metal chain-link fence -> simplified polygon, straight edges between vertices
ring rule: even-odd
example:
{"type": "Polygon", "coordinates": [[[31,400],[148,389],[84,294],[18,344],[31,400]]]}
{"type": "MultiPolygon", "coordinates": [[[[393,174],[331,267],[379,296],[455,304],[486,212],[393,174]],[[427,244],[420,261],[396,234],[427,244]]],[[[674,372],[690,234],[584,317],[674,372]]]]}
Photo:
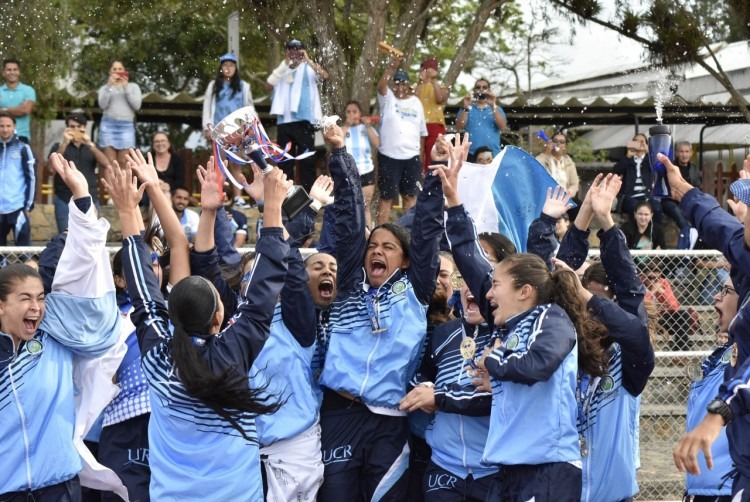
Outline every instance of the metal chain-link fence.
{"type": "MultiPolygon", "coordinates": [[[[695,378],[700,362],[716,344],[718,336],[717,315],[713,307],[713,297],[719,293],[728,275],[728,266],[720,253],[712,251],[636,251],[632,254],[644,281],[650,291],[658,319],[658,331],[655,335],[656,367],[642,396],[640,427],[641,468],[638,475],[641,491],[636,500],[680,500],[684,490],[684,475],[677,471],[672,460],[672,449],[685,431],[685,416],[687,399],[691,378],[695,378]]],[[[0,249],[3,264],[20,262],[39,255],[43,248],[6,247],[0,249]]],[[[592,249],[591,258],[596,260],[599,252],[592,249]]],[[[110,254],[114,254],[119,247],[109,247],[110,254]]],[[[240,252],[248,252],[251,248],[243,248],[240,252]]]]}

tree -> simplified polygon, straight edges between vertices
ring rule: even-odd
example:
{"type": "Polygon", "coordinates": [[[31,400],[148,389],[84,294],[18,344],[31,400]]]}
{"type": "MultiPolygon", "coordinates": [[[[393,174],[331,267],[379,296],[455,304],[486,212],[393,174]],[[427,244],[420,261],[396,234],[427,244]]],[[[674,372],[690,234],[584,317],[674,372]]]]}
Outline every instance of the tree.
{"type": "Polygon", "coordinates": [[[291,20],[279,18],[278,13],[295,11],[290,2],[277,0],[248,0],[247,6],[257,17],[265,32],[280,45],[294,34],[296,38],[303,38],[320,63],[329,71],[331,78],[323,87],[322,100],[330,112],[342,112],[344,103],[350,98],[368,104],[373,96],[373,87],[382,70],[381,62],[385,59],[378,54],[377,42],[386,40],[405,53],[404,66],[408,68],[410,64],[421,51],[439,44],[447,49],[443,54],[452,61],[443,79],[447,86],[452,86],[460,73],[471,59],[471,53],[490,16],[502,16],[503,8],[512,4],[514,0],[480,0],[476,2],[456,2],[447,6],[434,0],[312,0],[293,4],[298,7],[298,15],[291,20]],[[452,39],[441,30],[445,24],[428,22],[433,16],[437,18],[450,10],[463,12],[462,21],[457,22],[456,38],[452,39]]]}
{"type": "MultiPolygon", "coordinates": [[[[645,47],[654,62],[668,67],[686,63],[697,64],[711,75],[725,88],[744,117],[750,124],[750,110],[744,97],[734,86],[716,57],[711,47],[711,30],[707,28],[715,24],[699,17],[700,11],[693,11],[678,2],[667,0],[650,0],[644,13],[636,12],[618,0],[614,20],[604,19],[600,0],[551,0],[551,4],[572,21],[583,23],[591,22],[603,26],[640,43],[645,47]]],[[[746,29],[750,20],[750,8],[745,0],[739,1],[730,0],[725,3],[728,10],[744,22],[746,29]]]]}

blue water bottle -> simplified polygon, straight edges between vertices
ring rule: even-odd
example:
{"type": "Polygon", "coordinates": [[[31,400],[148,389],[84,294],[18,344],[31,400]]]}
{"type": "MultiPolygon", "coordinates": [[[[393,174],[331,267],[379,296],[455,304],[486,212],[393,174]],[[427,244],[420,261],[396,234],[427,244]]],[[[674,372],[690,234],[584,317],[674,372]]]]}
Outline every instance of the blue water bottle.
{"type": "Polygon", "coordinates": [[[652,197],[659,198],[671,198],[671,190],[667,179],[666,168],[662,163],[657,160],[657,154],[662,153],[671,160],[673,157],[673,149],[672,140],[669,127],[661,124],[649,128],[649,133],[650,137],[648,142],[649,152],[649,156],[654,176],[654,184],[652,190],[652,197]]]}

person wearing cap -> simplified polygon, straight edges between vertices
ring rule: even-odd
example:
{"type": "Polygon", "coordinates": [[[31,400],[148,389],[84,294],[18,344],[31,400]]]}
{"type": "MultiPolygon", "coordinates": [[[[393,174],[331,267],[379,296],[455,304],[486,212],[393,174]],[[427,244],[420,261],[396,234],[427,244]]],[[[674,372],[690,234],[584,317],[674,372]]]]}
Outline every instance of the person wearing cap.
{"type": "MultiPolygon", "coordinates": [[[[72,162],[87,180],[89,191],[95,206],[99,209],[98,198],[98,191],[97,164],[104,166],[109,166],[109,159],[97,146],[86,132],[87,118],[83,113],[73,112],[66,117],[62,140],[52,146],[48,158],[55,152],[61,154],[65,160],[72,162]]],[[[59,234],[67,230],[69,210],[68,206],[72,193],[59,174],[55,172],[53,185],[55,218],[59,234]]],[[[52,166],[48,163],[48,170],[53,171],[52,166]]]]}
{"type": "Polygon", "coordinates": [[[433,57],[429,57],[422,61],[419,73],[419,83],[416,88],[415,93],[423,105],[428,135],[425,140],[423,157],[422,172],[425,173],[430,162],[430,153],[438,135],[445,133],[445,127],[444,106],[448,98],[448,88],[438,81],[438,60],[433,57]]]}
{"type": "Polygon", "coordinates": [[[750,399],[750,336],[750,302],[748,302],[750,261],[750,213],[747,209],[750,199],[750,155],[746,159],[739,178],[729,188],[739,201],[728,201],[737,219],[724,211],[715,198],[696,189],[682,177],[679,169],[664,154],[658,154],[657,158],[666,168],[673,199],[680,203],[680,208],[698,231],[699,237],[709,246],[722,252],[731,265],[731,279],[739,298],[739,311],[729,325],[728,330],[729,339],[732,344],[732,355],[717,395],[706,405],[706,417],[683,437],[673,450],[673,459],[678,470],[687,472],[692,475],[701,475],[701,470],[698,455],[702,450],[708,470],[713,467],[712,446],[725,427],[735,474],[732,483],[732,500],[745,500],[750,491],[750,415],[747,410],[750,399]]]}
{"type": "Polygon", "coordinates": [[[425,138],[428,134],[422,103],[417,97],[411,94],[408,74],[402,69],[397,68],[401,62],[401,57],[392,56],[390,63],[377,84],[378,100],[381,117],[381,138],[378,156],[378,184],[380,195],[378,206],[377,225],[389,221],[393,202],[401,194],[404,212],[415,205],[418,189],[417,185],[421,175],[421,155],[425,138]],[[392,79],[393,89],[388,86],[392,79]]]}
{"type": "MultiPolygon", "coordinates": [[[[329,76],[328,72],[310,58],[303,43],[298,40],[289,40],[285,46],[285,58],[268,78],[265,86],[268,91],[273,91],[271,114],[277,116],[277,143],[283,146],[291,142],[290,155],[295,156],[315,149],[315,136],[314,125],[322,119],[322,112],[317,84],[322,80],[327,80],[329,76]]],[[[309,192],[317,177],[314,157],[308,157],[298,161],[290,160],[278,164],[290,180],[294,178],[295,162],[299,162],[298,172],[302,186],[309,192]]]]}
{"type": "MultiPolygon", "coordinates": [[[[233,112],[244,107],[250,107],[254,109],[253,98],[250,84],[240,78],[238,70],[238,57],[232,53],[226,53],[219,58],[219,66],[216,78],[208,84],[204,96],[202,116],[202,121],[205,137],[210,140],[210,132],[209,125],[216,124],[233,112]]],[[[249,206],[242,197],[240,189],[231,184],[234,206],[243,208],[249,206]]],[[[240,167],[230,162],[230,170],[235,179],[240,172],[240,167]]]]}
{"type": "Polygon", "coordinates": [[[476,150],[481,145],[489,147],[495,157],[500,152],[501,144],[501,132],[507,125],[507,118],[505,112],[496,102],[496,98],[490,87],[489,81],[482,78],[475,82],[473,94],[468,94],[463,98],[462,107],[459,111],[456,120],[456,129],[460,132],[468,133],[472,143],[469,153],[469,161],[474,163],[476,150]]]}

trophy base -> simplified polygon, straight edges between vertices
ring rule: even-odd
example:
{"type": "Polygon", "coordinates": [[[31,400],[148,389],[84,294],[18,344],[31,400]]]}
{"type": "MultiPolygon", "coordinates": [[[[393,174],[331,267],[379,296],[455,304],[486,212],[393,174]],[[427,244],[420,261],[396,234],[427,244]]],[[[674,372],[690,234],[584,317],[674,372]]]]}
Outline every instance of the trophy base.
{"type": "Polygon", "coordinates": [[[293,219],[313,202],[304,188],[300,186],[292,186],[289,190],[286,198],[282,204],[282,209],[284,213],[289,220],[293,219]]]}

